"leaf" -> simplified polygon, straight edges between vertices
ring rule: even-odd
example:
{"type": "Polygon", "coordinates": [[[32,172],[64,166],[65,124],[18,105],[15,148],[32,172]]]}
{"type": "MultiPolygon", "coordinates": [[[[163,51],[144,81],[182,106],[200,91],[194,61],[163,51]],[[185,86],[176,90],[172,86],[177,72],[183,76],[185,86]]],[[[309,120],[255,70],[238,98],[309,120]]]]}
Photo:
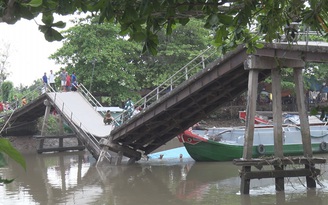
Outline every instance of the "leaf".
{"type": "Polygon", "coordinates": [[[147,51],[153,55],[153,56],[157,55],[157,44],[151,40],[149,38],[148,41],[145,42],[143,49],[143,53],[145,53],[147,51]]]}
{"type": "Polygon", "coordinates": [[[44,13],[43,12],[42,18],[42,22],[47,25],[51,25],[53,23],[54,19],[53,15],[52,14],[44,13]]]}
{"type": "Polygon", "coordinates": [[[143,41],[146,37],[146,35],[142,32],[134,32],[132,36],[130,37],[133,39],[138,42],[139,42],[143,41]]]}
{"type": "Polygon", "coordinates": [[[260,43],[256,43],[255,46],[256,48],[260,49],[264,47],[264,44],[260,43]]]}
{"type": "Polygon", "coordinates": [[[211,26],[216,25],[218,24],[219,20],[218,16],[216,14],[213,14],[209,15],[209,16],[206,21],[206,22],[210,24],[211,26]]]}
{"type": "Polygon", "coordinates": [[[191,20],[188,18],[179,18],[178,20],[180,24],[185,25],[191,20]]]}
{"type": "Polygon", "coordinates": [[[18,16],[16,18],[22,17],[26,19],[30,20],[35,18],[35,16],[31,11],[31,9],[22,5],[18,4],[17,4],[15,8],[15,14],[16,12],[18,16]]]}
{"type": "Polygon", "coordinates": [[[218,14],[218,16],[219,22],[220,22],[225,25],[229,25],[233,22],[233,18],[231,16],[220,14],[218,14]]]}
{"type": "Polygon", "coordinates": [[[152,6],[152,5],[149,0],[142,0],[141,4],[139,10],[140,8],[140,15],[149,15],[153,9],[152,6]]]}
{"type": "Polygon", "coordinates": [[[14,179],[9,179],[11,180],[6,179],[2,179],[2,177],[0,177],[0,183],[8,184],[14,181],[14,179]]]}
{"type": "Polygon", "coordinates": [[[124,13],[122,17],[122,21],[126,23],[132,22],[138,19],[138,15],[134,7],[130,6],[127,6],[125,9],[124,13]]]}
{"type": "Polygon", "coordinates": [[[0,152],[2,152],[6,154],[11,158],[21,165],[26,171],[26,164],[25,160],[21,154],[12,146],[9,140],[4,138],[0,138],[0,152]]]}
{"type": "Polygon", "coordinates": [[[215,43],[219,44],[220,46],[221,44],[223,41],[222,42],[223,37],[221,29],[220,31],[219,29],[216,33],[215,38],[214,36],[215,43]]]}
{"type": "Polygon", "coordinates": [[[30,2],[26,3],[22,3],[22,5],[26,6],[37,7],[41,6],[43,2],[42,0],[31,0],[30,2]]]}
{"type": "Polygon", "coordinates": [[[63,28],[65,28],[66,24],[66,23],[62,21],[58,21],[58,22],[52,24],[52,27],[63,28]]]}
{"type": "Polygon", "coordinates": [[[39,30],[43,33],[45,33],[49,27],[50,26],[40,25],[39,26],[39,30]]]}
{"type": "Polygon", "coordinates": [[[59,33],[59,32],[52,28],[48,26],[42,25],[41,26],[40,24],[39,29],[43,34],[44,32],[45,38],[46,40],[50,42],[56,41],[60,41],[65,38],[59,33]]]}
{"type": "Polygon", "coordinates": [[[215,38],[214,39],[216,44],[217,42],[220,46],[224,41],[224,40],[227,36],[229,34],[227,30],[225,30],[225,26],[224,28],[223,26],[219,28],[216,32],[215,38]]]}
{"type": "Polygon", "coordinates": [[[60,41],[65,38],[56,30],[52,28],[50,28],[46,34],[45,38],[49,41],[51,42],[54,41],[60,41]]]}

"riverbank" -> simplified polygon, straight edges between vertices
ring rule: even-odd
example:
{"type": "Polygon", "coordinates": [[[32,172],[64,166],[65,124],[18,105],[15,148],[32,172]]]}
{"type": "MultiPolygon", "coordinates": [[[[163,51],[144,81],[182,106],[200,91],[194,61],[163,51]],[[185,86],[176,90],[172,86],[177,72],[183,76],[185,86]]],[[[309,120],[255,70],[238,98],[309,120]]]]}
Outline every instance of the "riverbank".
{"type": "Polygon", "coordinates": [[[245,126],[245,122],[243,122],[238,118],[234,118],[232,119],[210,119],[204,120],[206,127],[232,127],[245,126]]]}
{"type": "MultiPolygon", "coordinates": [[[[21,136],[17,137],[11,136],[13,137],[7,137],[13,146],[14,147],[21,153],[23,154],[36,153],[39,146],[39,143],[40,139],[38,139],[32,136],[21,136]]],[[[43,148],[47,148],[47,147],[51,148],[54,147],[58,147],[59,141],[58,139],[48,139],[44,141],[44,145],[43,148]]],[[[64,146],[68,147],[71,146],[76,146],[78,142],[77,139],[78,138],[68,138],[63,140],[65,141],[63,142],[64,146]]]]}
{"type": "Polygon", "coordinates": [[[11,142],[12,146],[16,148],[19,152],[23,154],[34,153],[37,151],[38,146],[38,142],[34,137],[30,136],[23,136],[17,137],[11,136],[13,137],[5,137],[11,142]]]}

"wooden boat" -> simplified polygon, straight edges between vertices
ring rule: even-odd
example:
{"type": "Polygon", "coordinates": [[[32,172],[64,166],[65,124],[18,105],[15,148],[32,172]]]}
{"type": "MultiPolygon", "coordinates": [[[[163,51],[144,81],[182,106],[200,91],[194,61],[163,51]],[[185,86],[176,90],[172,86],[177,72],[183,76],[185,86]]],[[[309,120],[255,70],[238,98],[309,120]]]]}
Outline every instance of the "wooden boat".
{"type": "MultiPolygon", "coordinates": [[[[183,143],[190,156],[196,161],[228,161],[242,157],[245,137],[245,127],[240,127],[238,128],[212,128],[205,130],[187,130],[178,136],[179,141],[183,143]]],[[[274,147],[273,126],[259,126],[254,129],[253,153],[251,157],[256,158],[263,156],[274,156],[274,147]]],[[[300,127],[295,125],[290,125],[283,127],[283,146],[284,156],[288,156],[303,155],[303,148],[300,127]]],[[[328,126],[324,125],[311,125],[310,129],[312,149],[313,153],[324,153],[328,151],[327,141],[328,143],[328,126]]]]}
{"type": "MultiPolygon", "coordinates": [[[[255,116],[254,123],[255,124],[270,124],[270,122],[268,120],[264,119],[263,118],[259,116],[255,116]]],[[[243,121],[246,121],[246,111],[239,111],[239,119],[243,121]]]]}

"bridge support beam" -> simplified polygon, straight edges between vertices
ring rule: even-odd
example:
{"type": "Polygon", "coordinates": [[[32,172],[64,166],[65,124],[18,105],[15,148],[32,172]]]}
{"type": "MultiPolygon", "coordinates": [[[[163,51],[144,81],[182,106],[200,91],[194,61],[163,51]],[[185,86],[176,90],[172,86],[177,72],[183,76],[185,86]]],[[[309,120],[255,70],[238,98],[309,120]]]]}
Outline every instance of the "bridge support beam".
{"type": "MultiPolygon", "coordinates": [[[[284,157],[283,152],[283,141],[282,120],[282,112],[281,91],[282,93],[281,84],[281,68],[272,68],[271,71],[272,85],[272,96],[274,96],[272,100],[273,117],[273,121],[275,126],[273,127],[274,139],[274,145],[275,157],[279,158],[283,158],[284,157]]],[[[276,177],[275,180],[276,187],[276,191],[283,191],[284,189],[284,177],[276,177]]],[[[283,165],[275,165],[274,168],[276,171],[284,169],[283,165]]]]}
{"type": "MultiPolygon", "coordinates": [[[[311,143],[310,130],[309,125],[308,116],[306,108],[304,92],[303,78],[302,73],[302,68],[294,68],[294,79],[295,83],[296,95],[297,106],[298,108],[301,127],[301,131],[303,148],[304,152],[303,151],[304,156],[308,158],[312,158],[313,156],[312,148],[311,143]]],[[[314,178],[310,176],[306,176],[307,187],[310,188],[315,188],[316,186],[316,182],[314,178]]],[[[314,169],[314,164],[306,165],[307,170],[308,169],[314,169]]]]}
{"type": "MultiPolygon", "coordinates": [[[[248,90],[247,104],[246,111],[246,120],[245,141],[243,153],[243,158],[246,159],[252,159],[254,132],[254,123],[256,111],[257,90],[258,84],[258,77],[259,71],[255,69],[251,69],[249,73],[248,90]]],[[[242,194],[249,194],[250,184],[250,179],[243,176],[241,176],[241,184],[240,189],[242,194]]],[[[250,172],[251,170],[251,166],[242,166],[242,172],[250,172]]]]}
{"type": "Polygon", "coordinates": [[[279,58],[265,57],[261,56],[249,55],[246,60],[245,59],[244,66],[245,70],[256,69],[267,69],[286,68],[298,68],[302,67],[302,69],[305,65],[305,62],[301,60],[285,59],[279,58]]]}
{"type": "MultiPolygon", "coordinates": [[[[49,101],[48,100],[44,100],[44,105],[46,106],[45,113],[42,126],[41,133],[42,138],[45,134],[46,132],[46,126],[49,118],[51,106],[49,101]]],[[[39,150],[43,149],[44,142],[44,138],[43,138],[40,140],[39,145],[39,150]]]]}

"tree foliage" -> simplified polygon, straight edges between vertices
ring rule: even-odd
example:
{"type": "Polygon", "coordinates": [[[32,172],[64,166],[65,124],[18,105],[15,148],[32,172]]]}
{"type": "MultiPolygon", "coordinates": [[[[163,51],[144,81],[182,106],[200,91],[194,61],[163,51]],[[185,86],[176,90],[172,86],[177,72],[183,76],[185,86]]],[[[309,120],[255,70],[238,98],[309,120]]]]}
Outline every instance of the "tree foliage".
{"type": "Polygon", "coordinates": [[[328,30],[327,22],[328,18],[328,7],[327,0],[269,0],[265,1],[247,0],[191,0],[187,1],[179,0],[138,0],[134,1],[128,0],[73,0],[69,1],[57,0],[49,0],[45,1],[39,0],[22,1],[12,0],[0,0],[0,22],[4,22],[12,24],[22,18],[31,19],[42,13],[42,19],[43,25],[39,25],[40,31],[44,33],[47,40],[61,40],[62,36],[54,29],[65,27],[65,22],[54,22],[53,14],[65,15],[72,14],[77,11],[100,15],[99,22],[109,21],[120,24],[120,32],[123,36],[128,35],[134,40],[144,42],[143,51],[148,51],[156,55],[158,43],[158,31],[165,30],[166,34],[171,34],[175,26],[179,24],[184,25],[188,24],[192,18],[200,18],[205,20],[203,26],[216,32],[213,36],[216,45],[220,47],[222,51],[226,51],[229,47],[233,47],[240,43],[244,43],[251,51],[258,46],[257,42],[260,35],[266,41],[271,41],[286,32],[293,32],[292,22],[302,22],[302,24],[316,31],[326,33],[328,30]]]}
{"type": "Polygon", "coordinates": [[[181,68],[197,56],[211,45],[209,37],[211,33],[210,31],[205,29],[200,26],[204,21],[198,20],[191,20],[189,24],[185,26],[177,25],[173,32],[168,36],[162,31],[158,32],[158,46],[157,51],[159,52],[155,56],[148,53],[143,53],[141,57],[143,65],[138,70],[136,76],[144,84],[140,84],[140,87],[145,88],[152,88],[156,87],[171,76],[181,68]]]}
{"type": "Polygon", "coordinates": [[[97,18],[88,18],[83,20],[76,26],[69,29],[63,33],[65,40],[62,47],[50,57],[60,64],[70,73],[76,72],[78,78],[78,82],[82,83],[87,89],[91,88],[92,92],[95,96],[107,96],[109,104],[120,106],[122,101],[127,99],[139,96],[138,92],[143,88],[147,88],[151,89],[157,86],[182,67],[192,59],[199,55],[200,51],[206,49],[209,45],[208,34],[208,30],[197,27],[203,22],[199,20],[194,20],[187,26],[178,26],[170,36],[166,36],[163,31],[158,34],[158,55],[154,56],[148,53],[142,54],[142,45],[133,41],[129,41],[127,37],[121,37],[119,33],[119,28],[115,25],[107,23],[97,24],[97,18]]]}
{"type": "Polygon", "coordinates": [[[13,88],[14,87],[12,82],[8,81],[4,81],[6,82],[3,82],[1,86],[2,96],[2,100],[5,101],[9,101],[10,94],[13,88]]]}
{"type": "Polygon", "coordinates": [[[97,24],[87,19],[86,21],[81,21],[78,26],[73,27],[67,30],[64,34],[66,38],[62,47],[56,53],[51,56],[55,61],[63,66],[69,73],[76,72],[78,82],[86,86],[86,88],[91,90],[95,96],[107,96],[111,99],[118,100],[113,104],[120,104],[119,100],[124,100],[134,95],[134,91],[138,88],[137,82],[134,76],[140,60],[140,46],[134,42],[129,41],[123,38],[119,34],[119,29],[117,26],[108,24],[97,24]]]}
{"type": "Polygon", "coordinates": [[[9,65],[8,58],[10,57],[9,52],[10,54],[10,44],[6,43],[3,42],[1,46],[0,47],[0,82],[1,84],[6,80],[9,75],[8,71],[9,65]]]}

